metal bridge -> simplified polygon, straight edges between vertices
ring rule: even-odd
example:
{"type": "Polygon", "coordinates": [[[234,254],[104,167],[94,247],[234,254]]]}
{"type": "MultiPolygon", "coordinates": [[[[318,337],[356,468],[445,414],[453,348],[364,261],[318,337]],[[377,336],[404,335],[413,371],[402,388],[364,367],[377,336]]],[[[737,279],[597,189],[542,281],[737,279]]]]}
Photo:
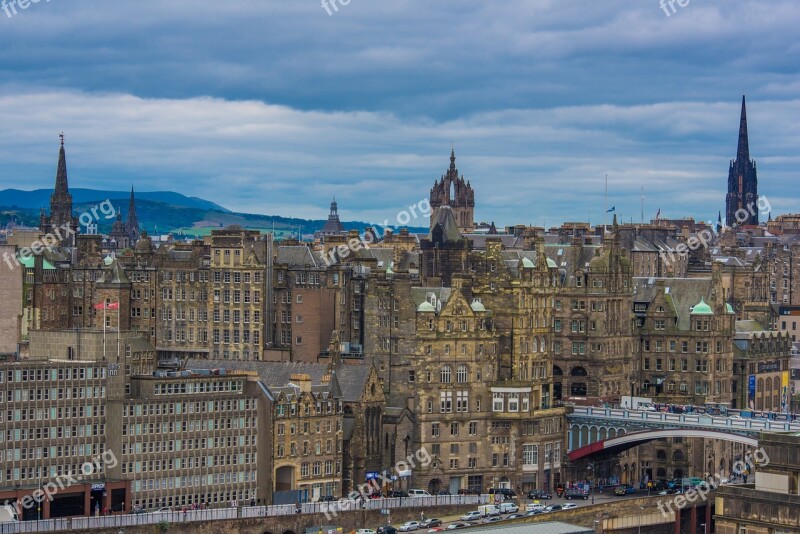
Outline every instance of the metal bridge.
{"type": "Polygon", "coordinates": [[[800,432],[800,422],[754,418],[742,418],[738,416],[716,416],[695,413],[681,414],[608,408],[574,407],[567,417],[569,427],[568,448],[570,461],[580,459],[602,451],[616,453],[652,440],[670,437],[700,437],[727,440],[756,446],[758,434],[763,431],[782,432],[800,432]]]}

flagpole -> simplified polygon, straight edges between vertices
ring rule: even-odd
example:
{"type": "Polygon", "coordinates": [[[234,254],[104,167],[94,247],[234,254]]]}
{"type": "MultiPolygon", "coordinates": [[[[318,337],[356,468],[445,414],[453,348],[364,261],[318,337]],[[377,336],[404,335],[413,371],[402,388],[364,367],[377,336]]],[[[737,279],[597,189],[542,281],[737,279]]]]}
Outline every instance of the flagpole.
{"type": "Polygon", "coordinates": [[[644,203],[643,186],[641,189],[641,223],[644,224],[644,203]]]}
{"type": "Polygon", "coordinates": [[[103,316],[103,359],[105,362],[106,358],[106,307],[105,302],[102,302],[103,310],[104,311],[103,316]]]}
{"type": "Polygon", "coordinates": [[[607,212],[608,214],[607,200],[608,184],[607,173],[605,176],[605,184],[604,207],[603,229],[604,229],[603,236],[607,231],[607,212]]]}
{"type": "Polygon", "coordinates": [[[119,363],[120,355],[120,338],[121,332],[120,334],[121,329],[120,310],[119,301],[118,304],[118,308],[117,306],[118,315],[118,319],[117,330],[118,334],[117,339],[117,360],[119,363]]]}

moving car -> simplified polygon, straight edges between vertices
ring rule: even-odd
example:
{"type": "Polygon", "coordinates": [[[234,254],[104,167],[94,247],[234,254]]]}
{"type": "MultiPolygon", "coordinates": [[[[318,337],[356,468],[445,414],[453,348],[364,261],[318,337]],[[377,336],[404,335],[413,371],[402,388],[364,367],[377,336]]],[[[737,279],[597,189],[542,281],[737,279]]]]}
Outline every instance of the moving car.
{"type": "Polygon", "coordinates": [[[431,497],[430,493],[424,490],[420,489],[409,489],[407,494],[411,497],[431,497]]]}
{"type": "Polygon", "coordinates": [[[525,516],[528,517],[538,515],[545,513],[544,509],[538,510],[539,509],[535,510],[532,510],[525,513],[525,516]]]}
{"type": "Polygon", "coordinates": [[[401,532],[407,532],[419,530],[420,526],[419,522],[415,521],[409,521],[405,523],[404,523],[400,526],[398,530],[401,532]]]}
{"type": "Polygon", "coordinates": [[[552,494],[543,490],[537,489],[530,491],[527,495],[529,499],[534,500],[547,500],[552,499],[552,494]]]}
{"type": "Polygon", "coordinates": [[[472,524],[470,523],[460,522],[456,522],[449,525],[448,524],[447,530],[451,530],[472,526],[472,524]]]}
{"type": "Polygon", "coordinates": [[[440,526],[442,523],[441,519],[435,518],[430,518],[424,520],[420,522],[420,527],[430,528],[432,527],[436,527],[440,526]]]}
{"type": "Polygon", "coordinates": [[[512,519],[516,519],[520,518],[525,517],[526,514],[518,513],[514,513],[512,514],[508,515],[506,519],[510,520],[512,519]]]}
{"type": "Polygon", "coordinates": [[[376,531],[372,529],[358,529],[357,531],[356,529],[356,534],[376,534],[376,531]]]}
{"type": "Polygon", "coordinates": [[[466,513],[459,518],[463,521],[475,521],[480,520],[483,516],[481,512],[476,510],[477,511],[471,511],[466,513]]]}
{"type": "Polygon", "coordinates": [[[547,513],[559,511],[563,509],[563,506],[567,506],[565,505],[556,504],[548,506],[547,506],[544,511],[545,512],[547,513]]]}
{"type": "Polygon", "coordinates": [[[588,500],[589,494],[577,488],[570,488],[565,491],[563,497],[568,500],[575,499],[579,499],[588,500]]]}
{"type": "Polygon", "coordinates": [[[493,523],[501,521],[503,521],[503,518],[495,516],[496,517],[489,517],[484,520],[484,523],[493,523]]]}
{"type": "Polygon", "coordinates": [[[614,491],[614,495],[619,496],[623,496],[628,494],[632,494],[636,493],[636,489],[632,486],[628,484],[624,484],[615,487],[614,491]]]}
{"type": "Polygon", "coordinates": [[[546,504],[536,503],[531,503],[526,506],[526,510],[527,512],[536,511],[542,511],[546,508],[546,504]]]}
{"type": "Polygon", "coordinates": [[[483,517],[496,516],[500,515],[500,510],[499,506],[492,504],[488,504],[486,505],[482,505],[478,507],[478,511],[480,512],[483,517]]]}
{"type": "Polygon", "coordinates": [[[563,510],[567,510],[574,509],[578,507],[578,505],[574,503],[566,503],[561,506],[562,511],[563,510]]]}

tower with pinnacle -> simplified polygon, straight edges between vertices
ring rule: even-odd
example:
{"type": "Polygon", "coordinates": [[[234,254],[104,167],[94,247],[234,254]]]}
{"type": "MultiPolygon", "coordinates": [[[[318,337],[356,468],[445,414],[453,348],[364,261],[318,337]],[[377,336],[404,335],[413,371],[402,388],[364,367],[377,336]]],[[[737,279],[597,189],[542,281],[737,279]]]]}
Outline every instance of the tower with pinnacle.
{"type": "Polygon", "coordinates": [[[340,220],[338,213],[338,205],[334,197],[331,203],[329,217],[320,233],[323,235],[339,235],[345,232],[344,228],[340,220]]]}
{"type": "Polygon", "coordinates": [[[750,158],[745,96],[743,96],[742,101],[737,153],[735,160],[731,161],[729,169],[728,186],[728,192],[726,198],[726,225],[730,227],[744,225],[758,225],[758,210],[757,205],[758,195],[756,162],[750,158]],[[736,216],[738,210],[744,210],[739,213],[739,220],[736,216]],[[745,219],[744,212],[748,213],[745,219]]]}
{"type": "Polygon", "coordinates": [[[55,187],[50,199],[50,209],[49,216],[42,210],[40,217],[40,230],[44,233],[58,237],[62,246],[70,247],[74,246],[76,233],[79,229],[79,223],[77,218],[73,216],[72,207],[72,196],[69,191],[64,142],[64,135],[60,134],[61,142],[57,167],[55,187]]]}
{"type": "Polygon", "coordinates": [[[447,172],[441,177],[441,181],[437,180],[430,192],[431,220],[431,229],[437,219],[438,207],[449,206],[454,216],[460,233],[470,233],[474,231],[474,209],[475,205],[474,192],[469,182],[465,180],[463,176],[459,177],[458,171],[455,164],[456,156],[452,148],[450,159],[450,166],[447,172]]]}

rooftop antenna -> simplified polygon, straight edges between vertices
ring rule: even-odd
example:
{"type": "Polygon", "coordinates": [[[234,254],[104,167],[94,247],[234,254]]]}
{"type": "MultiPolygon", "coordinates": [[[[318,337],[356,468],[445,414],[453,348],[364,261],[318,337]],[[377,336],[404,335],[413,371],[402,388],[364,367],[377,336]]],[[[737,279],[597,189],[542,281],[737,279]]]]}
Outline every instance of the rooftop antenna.
{"type": "Polygon", "coordinates": [[[644,224],[644,200],[643,187],[642,185],[641,192],[641,223],[644,224]]]}

